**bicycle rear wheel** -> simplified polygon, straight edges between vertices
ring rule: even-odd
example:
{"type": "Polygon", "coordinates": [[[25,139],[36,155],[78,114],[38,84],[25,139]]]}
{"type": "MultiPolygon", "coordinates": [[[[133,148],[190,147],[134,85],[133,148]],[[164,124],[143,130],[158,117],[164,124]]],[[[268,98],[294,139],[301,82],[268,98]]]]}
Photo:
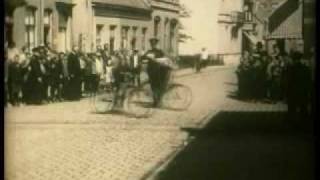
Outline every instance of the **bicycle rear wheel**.
{"type": "Polygon", "coordinates": [[[153,101],[152,94],[150,91],[143,89],[139,89],[141,88],[137,89],[133,89],[133,90],[129,92],[127,99],[127,104],[126,102],[127,108],[127,112],[137,118],[144,118],[149,117],[152,115],[153,111],[153,101]]]}
{"type": "Polygon", "coordinates": [[[176,110],[185,110],[189,108],[191,104],[193,99],[192,92],[190,88],[184,85],[180,84],[171,84],[168,89],[165,93],[162,98],[162,107],[167,109],[176,110]]]}
{"type": "Polygon", "coordinates": [[[112,110],[114,105],[114,97],[113,93],[111,89],[101,88],[99,88],[95,95],[94,100],[93,107],[94,105],[94,111],[97,113],[106,113],[112,110]]]}

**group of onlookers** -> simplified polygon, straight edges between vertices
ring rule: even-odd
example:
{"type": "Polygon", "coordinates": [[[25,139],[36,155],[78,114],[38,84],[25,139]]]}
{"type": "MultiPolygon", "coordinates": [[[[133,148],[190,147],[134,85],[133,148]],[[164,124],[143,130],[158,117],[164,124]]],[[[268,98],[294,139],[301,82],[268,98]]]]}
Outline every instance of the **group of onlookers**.
{"type": "Polygon", "coordinates": [[[265,100],[274,103],[281,101],[287,102],[289,110],[300,109],[299,111],[306,111],[312,99],[314,74],[313,72],[314,54],[312,53],[303,53],[293,49],[288,53],[283,50],[282,51],[276,43],[273,47],[273,53],[268,53],[263,50],[263,46],[261,42],[258,42],[256,47],[253,52],[244,51],[244,52],[237,70],[238,80],[239,80],[238,87],[238,93],[241,98],[247,99],[255,101],[260,100],[265,100]]]}
{"type": "Polygon", "coordinates": [[[98,46],[96,53],[86,53],[82,52],[75,46],[72,51],[67,53],[61,52],[57,52],[46,46],[42,46],[36,47],[30,50],[23,48],[20,50],[16,48],[14,43],[10,43],[5,52],[5,105],[9,104],[13,105],[28,104],[39,104],[67,100],[77,100],[86,95],[92,95],[96,92],[99,82],[103,80],[107,84],[115,86],[121,80],[115,71],[113,67],[120,63],[124,67],[128,67],[128,71],[132,72],[133,76],[131,80],[133,83],[140,84],[140,56],[138,50],[131,51],[121,50],[110,54],[107,43],[104,47],[98,46]]]}

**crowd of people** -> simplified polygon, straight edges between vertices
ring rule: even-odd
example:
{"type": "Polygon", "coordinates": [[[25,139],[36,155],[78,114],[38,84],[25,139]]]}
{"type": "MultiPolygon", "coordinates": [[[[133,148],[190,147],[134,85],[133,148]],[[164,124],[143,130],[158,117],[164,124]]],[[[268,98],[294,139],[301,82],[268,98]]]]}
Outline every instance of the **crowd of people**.
{"type": "Polygon", "coordinates": [[[115,92],[116,96],[124,92],[127,84],[135,86],[141,86],[141,81],[140,77],[143,70],[147,73],[149,81],[153,94],[154,106],[158,106],[170,76],[170,70],[174,67],[172,59],[165,55],[163,51],[157,48],[158,39],[151,37],[150,42],[151,49],[144,53],[136,49],[130,50],[123,49],[112,52],[109,51],[108,44],[96,47],[96,52],[92,53],[84,53],[76,46],[73,47],[71,52],[57,52],[51,49],[49,45],[36,47],[29,51],[27,48],[17,49],[14,43],[10,43],[5,50],[5,106],[9,104],[13,106],[17,106],[25,104],[43,104],[67,100],[72,101],[80,100],[84,96],[94,96],[97,91],[100,84],[102,84],[115,92]]]}
{"type": "Polygon", "coordinates": [[[41,46],[33,48],[30,53],[27,48],[17,49],[13,42],[6,48],[5,67],[5,105],[9,104],[15,106],[25,104],[41,104],[67,100],[78,100],[82,97],[88,95],[93,95],[96,90],[101,79],[108,84],[116,85],[120,80],[113,68],[116,64],[122,64],[122,67],[127,67],[127,71],[131,71],[133,75],[131,80],[133,84],[139,85],[141,68],[140,57],[138,50],[129,51],[127,50],[120,50],[110,54],[107,43],[104,47],[98,46],[96,53],[84,53],[80,51],[77,46],[73,47],[72,51],[67,53],[54,51],[48,46],[41,46]],[[114,59],[121,59],[124,63],[119,63],[114,59]]]}
{"type": "Polygon", "coordinates": [[[289,110],[298,108],[302,111],[307,111],[306,109],[310,103],[313,89],[313,80],[312,65],[314,56],[312,53],[304,54],[298,50],[292,49],[288,53],[283,50],[282,51],[276,43],[273,47],[273,53],[268,53],[263,50],[263,46],[261,42],[258,42],[254,51],[252,52],[244,51],[244,52],[237,70],[238,82],[238,93],[241,98],[254,101],[258,101],[260,100],[275,103],[283,101],[288,104],[289,110]]]}

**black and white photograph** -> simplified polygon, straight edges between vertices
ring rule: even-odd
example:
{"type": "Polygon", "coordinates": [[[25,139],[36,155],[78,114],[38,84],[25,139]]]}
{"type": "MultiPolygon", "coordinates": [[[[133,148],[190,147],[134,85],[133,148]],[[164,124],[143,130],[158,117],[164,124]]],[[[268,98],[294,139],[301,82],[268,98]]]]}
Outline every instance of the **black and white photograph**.
{"type": "Polygon", "coordinates": [[[9,180],[316,180],[315,161],[316,63],[316,0],[79,0],[4,0],[4,54],[2,63],[4,75],[4,179],[9,180]]]}

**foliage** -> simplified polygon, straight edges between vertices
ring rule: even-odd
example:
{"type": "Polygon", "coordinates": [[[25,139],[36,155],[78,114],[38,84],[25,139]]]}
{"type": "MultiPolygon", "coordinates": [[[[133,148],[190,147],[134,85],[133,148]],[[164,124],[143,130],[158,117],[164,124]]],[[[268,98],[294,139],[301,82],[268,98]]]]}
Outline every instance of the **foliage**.
{"type": "MultiPolygon", "coordinates": [[[[188,40],[192,40],[193,39],[192,36],[189,35],[181,31],[184,30],[184,26],[181,24],[180,23],[179,29],[179,33],[178,40],[180,43],[184,43],[188,41],[188,40]]],[[[180,4],[180,13],[179,11],[180,18],[189,18],[191,17],[192,11],[191,10],[187,8],[185,4],[180,4]]]]}

